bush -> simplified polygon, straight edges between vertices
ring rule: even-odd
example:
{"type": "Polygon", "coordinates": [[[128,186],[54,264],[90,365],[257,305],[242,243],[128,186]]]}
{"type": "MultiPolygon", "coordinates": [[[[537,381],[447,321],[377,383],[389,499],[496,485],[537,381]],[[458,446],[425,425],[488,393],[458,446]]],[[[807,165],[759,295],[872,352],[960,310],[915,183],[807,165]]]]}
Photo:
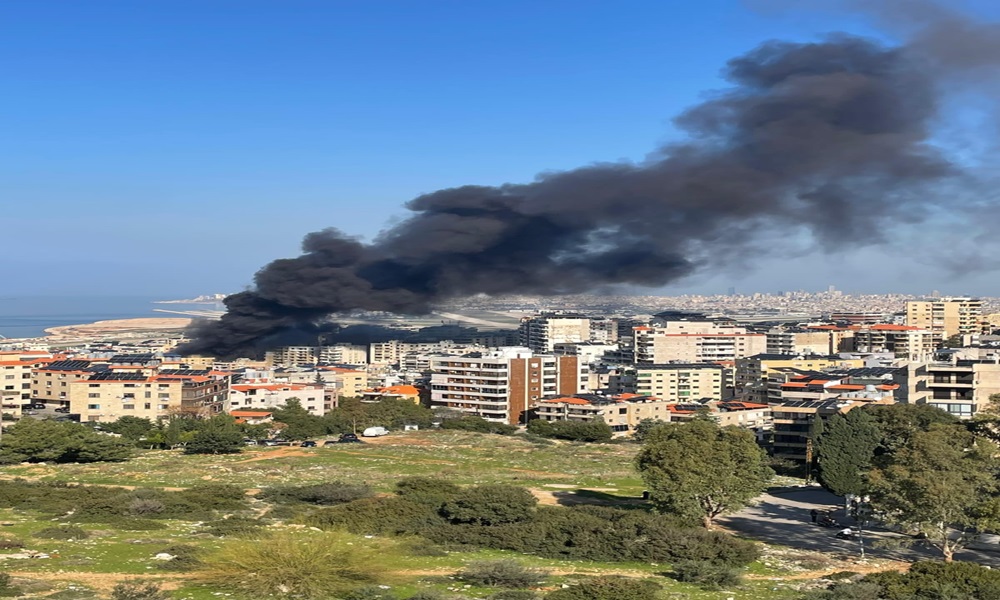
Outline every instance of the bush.
{"type": "Polygon", "coordinates": [[[603,421],[596,420],[579,422],[575,421],[548,421],[536,419],[528,422],[527,429],[529,433],[544,437],[569,440],[574,441],[607,443],[613,438],[613,430],[603,421]]]}
{"type": "Polygon", "coordinates": [[[192,454],[233,454],[242,452],[244,447],[243,438],[243,433],[232,417],[227,415],[220,415],[198,422],[197,429],[191,439],[185,446],[185,453],[192,454]]]}
{"type": "Polygon", "coordinates": [[[439,507],[458,494],[461,488],[451,482],[441,479],[418,477],[409,477],[396,482],[396,493],[408,500],[419,503],[433,505],[439,507]]]}
{"type": "Polygon", "coordinates": [[[739,586],[742,581],[740,573],[732,567],[724,564],[710,562],[690,561],[683,561],[674,565],[671,576],[678,581],[695,584],[705,589],[716,589],[739,586]]]}
{"type": "Polygon", "coordinates": [[[537,600],[538,596],[535,592],[527,590],[504,590],[495,593],[489,596],[487,600],[537,600]]]}
{"type": "Polygon", "coordinates": [[[2,538],[0,541],[0,550],[7,550],[23,548],[24,544],[21,540],[14,538],[2,538]]]}
{"type": "Polygon", "coordinates": [[[21,590],[12,584],[12,577],[6,573],[0,573],[0,597],[13,597],[21,595],[21,590]]]}
{"type": "Polygon", "coordinates": [[[137,580],[126,580],[115,585],[111,594],[111,600],[169,600],[170,596],[167,592],[161,591],[159,584],[137,580]]]}
{"type": "Polygon", "coordinates": [[[262,535],[265,523],[255,519],[244,517],[229,517],[231,518],[217,520],[204,523],[200,531],[218,537],[252,537],[262,535]]]}
{"type": "Polygon", "coordinates": [[[254,540],[242,540],[225,545],[221,550],[204,558],[204,568],[199,572],[201,581],[206,585],[258,598],[270,596],[296,597],[308,600],[324,600],[343,596],[357,588],[378,583],[386,570],[382,567],[383,555],[377,550],[354,544],[355,540],[344,535],[330,534],[302,536],[298,537],[284,533],[266,539],[266,543],[254,540]]]}
{"type": "Polygon", "coordinates": [[[519,561],[507,559],[483,561],[472,562],[462,571],[457,574],[458,579],[474,585],[493,587],[524,588],[535,586],[547,577],[548,573],[525,567],[519,561]]]}
{"type": "Polygon", "coordinates": [[[652,580],[641,580],[615,576],[607,576],[585,580],[579,584],[551,592],[545,596],[545,600],[656,600],[661,587],[652,580]]]}
{"type": "Polygon", "coordinates": [[[54,527],[49,527],[38,531],[33,534],[33,537],[41,539],[62,540],[81,540],[89,537],[89,533],[80,527],[71,525],[62,525],[54,527]]]}
{"type": "Polygon", "coordinates": [[[124,461],[131,457],[133,449],[129,441],[97,432],[90,428],[76,423],[31,419],[22,419],[15,424],[6,428],[0,452],[0,464],[9,464],[23,462],[85,463],[107,461],[124,461]]]}
{"type": "Polygon", "coordinates": [[[150,519],[138,518],[125,518],[123,519],[115,520],[113,524],[115,528],[124,531],[152,531],[165,529],[167,527],[164,523],[150,519]]]}
{"type": "Polygon", "coordinates": [[[328,483],[298,486],[276,486],[263,490],[258,497],[266,501],[277,503],[301,503],[327,506],[346,503],[373,496],[372,488],[364,484],[355,484],[340,482],[330,482],[328,483]]]}
{"type": "Polygon", "coordinates": [[[441,420],[440,429],[460,430],[502,435],[512,435],[519,429],[515,426],[502,423],[492,422],[477,416],[464,416],[462,417],[441,420]]]}
{"type": "Polygon", "coordinates": [[[201,566],[201,558],[205,552],[202,549],[196,546],[185,544],[179,544],[170,546],[159,551],[158,553],[164,553],[173,556],[171,560],[161,561],[157,566],[161,569],[171,571],[189,571],[197,569],[201,566]]]}
{"type": "Polygon", "coordinates": [[[230,484],[200,484],[181,491],[177,492],[178,498],[206,510],[217,511],[235,511],[247,509],[247,497],[244,489],[230,484]]]}
{"type": "Polygon", "coordinates": [[[130,515],[139,517],[153,515],[157,515],[163,512],[165,508],[165,504],[159,500],[152,498],[148,498],[134,497],[128,504],[126,510],[130,515]]]}
{"type": "MultiPolygon", "coordinates": [[[[908,600],[912,598],[1000,598],[1000,572],[973,563],[963,562],[942,563],[938,562],[922,561],[913,564],[907,573],[893,572],[885,572],[868,575],[861,580],[861,584],[874,584],[880,587],[880,596],[886,600],[908,600]]],[[[849,591],[849,586],[842,586],[849,591]]]]}
{"type": "Polygon", "coordinates": [[[341,528],[355,534],[387,534],[391,535],[412,534],[421,534],[434,527],[443,525],[445,521],[439,514],[435,506],[413,502],[406,496],[368,498],[337,506],[316,510],[306,517],[306,524],[324,529],[332,529],[341,528]]]}
{"type": "Polygon", "coordinates": [[[505,485],[484,485],[463,489],[443,506],[442,515],[455,523],[465,523],[488,526],[525,521],[531,518],[538,500],[527,489],[505,485]]]}

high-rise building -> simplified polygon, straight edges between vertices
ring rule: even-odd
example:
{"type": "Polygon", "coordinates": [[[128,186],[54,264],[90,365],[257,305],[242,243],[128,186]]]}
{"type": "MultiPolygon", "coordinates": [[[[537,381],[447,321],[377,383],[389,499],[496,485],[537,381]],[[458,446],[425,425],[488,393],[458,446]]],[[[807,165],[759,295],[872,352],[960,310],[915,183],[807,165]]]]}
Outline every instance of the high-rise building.
{"type": "Polygon", "coordinates": [[[585,315],[570,313],[546,313],[536,316],[522,318],[519,330],[520,344],[528,348],[533,352],[544,354],[553,352],[556,343],[576,343],[590,341],[592,337],[591,328],[591,319],[585,315]]]}
{"type": "Polygon", "coordinates": [[[491,352],[459,357],[445,356],[431,358],[431,402],[433,406],[445,407],[493,421],[515,424],[524,422],[526,411],[533,403],[544,397],[554,395],[570,395],[587,391],[589,374],[587,365],[574,356],[537,355],[526,348],[501,348],[491,352]]]}
{"type": "Polygon", "coordinates": [[[908,301],[906,307],[906,325],[924,329],[940,335],[942,339],[958,335],[979,333],[981,329],[982,313],[982,300],[966,297],[947,297],[928,300],[908,301]]]}
{"type": "Polygon", "coordinates": [[[719,323],[707,321],[669,321],[657,326],[635,327],[635,364],[664,364],[672,362],[683,362],[688,363],[729,361],[765,352],[767,345],[766,334],[749,333],[745,328],[726,323],[719,323]]]}
{"type": "Polygon", "coordinates": [[[641,365],[636,367],[636,393],[643,396],[654,396],[674,402],[686,402],[708,400],[722,401],[727,386],[726,369],[721,365],[706,363],[685,364],[684,363],[641,365]]]}

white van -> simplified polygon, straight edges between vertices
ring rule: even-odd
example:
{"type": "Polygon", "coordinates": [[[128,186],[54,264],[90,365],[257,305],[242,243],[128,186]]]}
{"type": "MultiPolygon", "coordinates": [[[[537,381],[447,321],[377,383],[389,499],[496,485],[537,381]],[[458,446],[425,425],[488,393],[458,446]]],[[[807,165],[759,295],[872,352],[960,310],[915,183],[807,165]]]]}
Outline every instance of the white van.
{"type": "Polygon", "coordinates": [[[390,432],[386,428],[379,426],[376,427],[370,427],[365,429],[362,434],[365,437],[376,437],[386,435],[390,432]]]}

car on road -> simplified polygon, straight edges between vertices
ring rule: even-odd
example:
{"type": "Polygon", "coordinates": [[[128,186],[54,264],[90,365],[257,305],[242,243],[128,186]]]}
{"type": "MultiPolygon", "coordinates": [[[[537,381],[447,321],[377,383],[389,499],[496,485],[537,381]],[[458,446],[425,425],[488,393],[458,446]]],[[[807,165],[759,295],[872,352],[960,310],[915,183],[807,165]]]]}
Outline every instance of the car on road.
{"type": "Polygon", "coordinates": [[[313,448],[317,447],[317,443],[315,441],[311,441],[307,440],[308,441],[303,441],[300,445],[300,447],[307,448],[313,448]]]}
{"type": "Polygon", "coordinates": [[[67,413],[71,412],[69,407],[62,406],[54,409],[54,412],[61,413],[67,413]]]}
{"type": "Polygon", "coordinates": [[[27,406],[31,409],[42,410],[43,410],[47,408],[46,404],[42,403],[33,403],[27,406]]]}
{"type": "Polygon", "coordinates": [[[370,427],[365,429],[362,434],[365,437],[377,437],[386,435],[390,432],[384,427],[376,426],[374,427],[370,427]]]}

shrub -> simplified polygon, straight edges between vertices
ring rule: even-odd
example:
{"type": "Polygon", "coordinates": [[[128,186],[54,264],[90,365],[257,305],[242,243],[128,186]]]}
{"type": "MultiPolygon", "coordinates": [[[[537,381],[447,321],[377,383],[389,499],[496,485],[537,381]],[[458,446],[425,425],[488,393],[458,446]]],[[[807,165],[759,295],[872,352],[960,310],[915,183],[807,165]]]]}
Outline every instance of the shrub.
{"type": "Polygon", "coordinates": [[[465,416],[461,417],[441,420],[440,429],[461,430],[502,435],[511,435],[517,431],[516,426],[488,421],[482,417],[474,416],[465,416]]]}
{"type": "Polygon", "coordinates": [[[200,579],[207,585],[258,598],[273,595],[283,597],[297,597],[309,600],[325,600],[332,597],[342,597],[354,589],[379,582],[384,574],[383,560],[384,552],[355,543],[357,539],[341,534],[298,536],[283,533],[268,538],[265,544],[255,540],[242,540],[226,544],[223,548],[203,559],[204,567],[200,572],[200,579]]]}
{"type": "Polygon", "coordinates": [[[537,600],[538,596],[535,592],[527,590],[503,590],[493,594],[488,597],[488,600],[537,600]]]}
{"type": "Polygon", "coordinates": [[[596,442],[605,443],[610,441],[613,436],[613,431],[604,421],[596,420],[579,422],[575,421],[548,421],[536,419],[528,422],[527,431],[531,434],[543,437],[585,442],[596,442]]]}
{"type": "Polygon", "coordinates": [[[201,557],[205,553],[202,549],[196,546],[185,544],[178,544],[170,546],[159,551],[159,553],[164,553],[173,556],[171,560],[162,561],[157,565],[160,569],[172,571],[191,571],[201,566],[201,557]]]}
{"type": "MultiPolygon", "coordinates": [[[[973,563],[963,562],[944,563],[924,561],[913,564],[907,573],[893,572],[885,572],[868,575],[861,580],[861,584],[874,584],[880,586],[880,596],[886,600],[908,600],[912,598],[1000,598],[1000,572],[973,563]]],[[[842,586],[847,590],[850,586],[842,586]]]]}
{"type": "Polygon", "coordinates": [[[466,523],[488,526],[525,521],[531,518],[538,500],[527,489],[505,485],[484,485],[463,489],[443,506],[442,514],[454,523],[466,523]]]}
{"type": "Polygon", "coordinates": [[[159,584],[137,580],[126,580],[115,585],[111,594],[111,600],[169,600],[170,596],[167,592],[161,591],[159,584]]]}
{"type": "Polygon", "coordinates": [[[241,537],[252,537],[260,535],[265,524],[259,520],[243,517],[232,517],[230,518],[207,522],[202,525],[202,532],[218,537],[238,536],[241,537]]]}
{"type": "Polygon", "coordinates": [[[0,464],[28,462],[84,463],[106,461],[125,461],[132,455],[132,445],[129,441],[96,432],[90,428],[76,423],[31,419],[22,419],[15,424],[6,428],[0,452],[0,464]]]}
{"type": "Polygon", "coordinates": [[[678,581],[695,584],[705,589],[718,589],[726,587],[734,587],[740,585],[742,581],[740,573],[734,568],[728,565],[711,562],[691,561],[682,561],[674,565],[671,576],[678,581]]]}
{"type": "Polygon", "coordinates": [[[396,482],[396,493],[410,501],[426,504],[430,504],[438,507],[458,494],[461,488],[451,482],[441,479],[418,477],[409,477],[396,482]]]}
{"type": "Polygon", "coordinates": [[[185,446],[185,452],[189,454],[229,454],[240,453],[243,449],[243,433],[232,417],[225,415],[220,415],[198,422],[198,427],[191,439],[185,446]]]}
{"type": "Polygon", "coordinates": [[[156,515],[163,512],[165,508],[165,504],[159,500],[152,498],[148,498],[134,497],[128,504],[126,509],[129,514],[135,516],[140,516],[156,515]]]}
{"type": "Polygon", "coordinates": [[[71,525],[61,525],[59,526],[45,528],[34,533],[33,537],[41,539],[64,540],[81,540],[89,537],[89,533],[80,527],[71,525]]]}
{"type": "Polygon", "coordinates": [[[355,484],[340,482],[330,482],[328,483],[298,486],[276,486],[263,490],[258,497],[269,502],[280,503],[301,503],[319,505],[332,505],[341,504],[373,496],[372,488],[364,484],[355,484]]]}
{"type": "Polygon", "coordinates": [[[341,528],[355,534],[421,534],[432,528],[445,523],[435,506],[410,501],[406,496],[368,498],[337,506],[316,510],[306,517],[307,524],[324,529],[334,529],[341,528]]]}
{"type": "Polygon", "coordinates": [[[178,498],[206,510],[217,511],[233,511],[242,510],[247,507],[247,497],[244,489],[230,484],[201,484],[176,493],[178,498]]]}
{"type": "Polygon", "coordinates": [[[113,522],[114,528],[124,531],[152,531],[165,529],[167,527],[164,523],[150,519],[138,518],[123,518],[113,522]]]}
{"type": "Polygon", "coordinates": [[[0,550],[6,550],[23,548],[24,544],[21,540],[14,538],[2,538],[0,541],[0,550]]]}
{"type": "Polygon", "coordinates": [[[494,587],[523,588],[532,587],[547,577],[547,573],[526,567],[517,561],[508,559],[480,561],[471,563],[462,571],[457,574],[457,578],[474,585],[494,587]]]}
{"type": "Polygon", "coordinates": [[[13,597],[21,595],[21,590],[12,584],[12,577],[6,573],[0,573],[0,597],[13,597]]]}
{"type": "Polygon", "coordinates": [[[545,596],[545,600],[656,600],[661,587],[652,580],[642,579],[633,579],[616,576],[607,576],[584,580],[576,585],[551,592],[545,596]]]}

